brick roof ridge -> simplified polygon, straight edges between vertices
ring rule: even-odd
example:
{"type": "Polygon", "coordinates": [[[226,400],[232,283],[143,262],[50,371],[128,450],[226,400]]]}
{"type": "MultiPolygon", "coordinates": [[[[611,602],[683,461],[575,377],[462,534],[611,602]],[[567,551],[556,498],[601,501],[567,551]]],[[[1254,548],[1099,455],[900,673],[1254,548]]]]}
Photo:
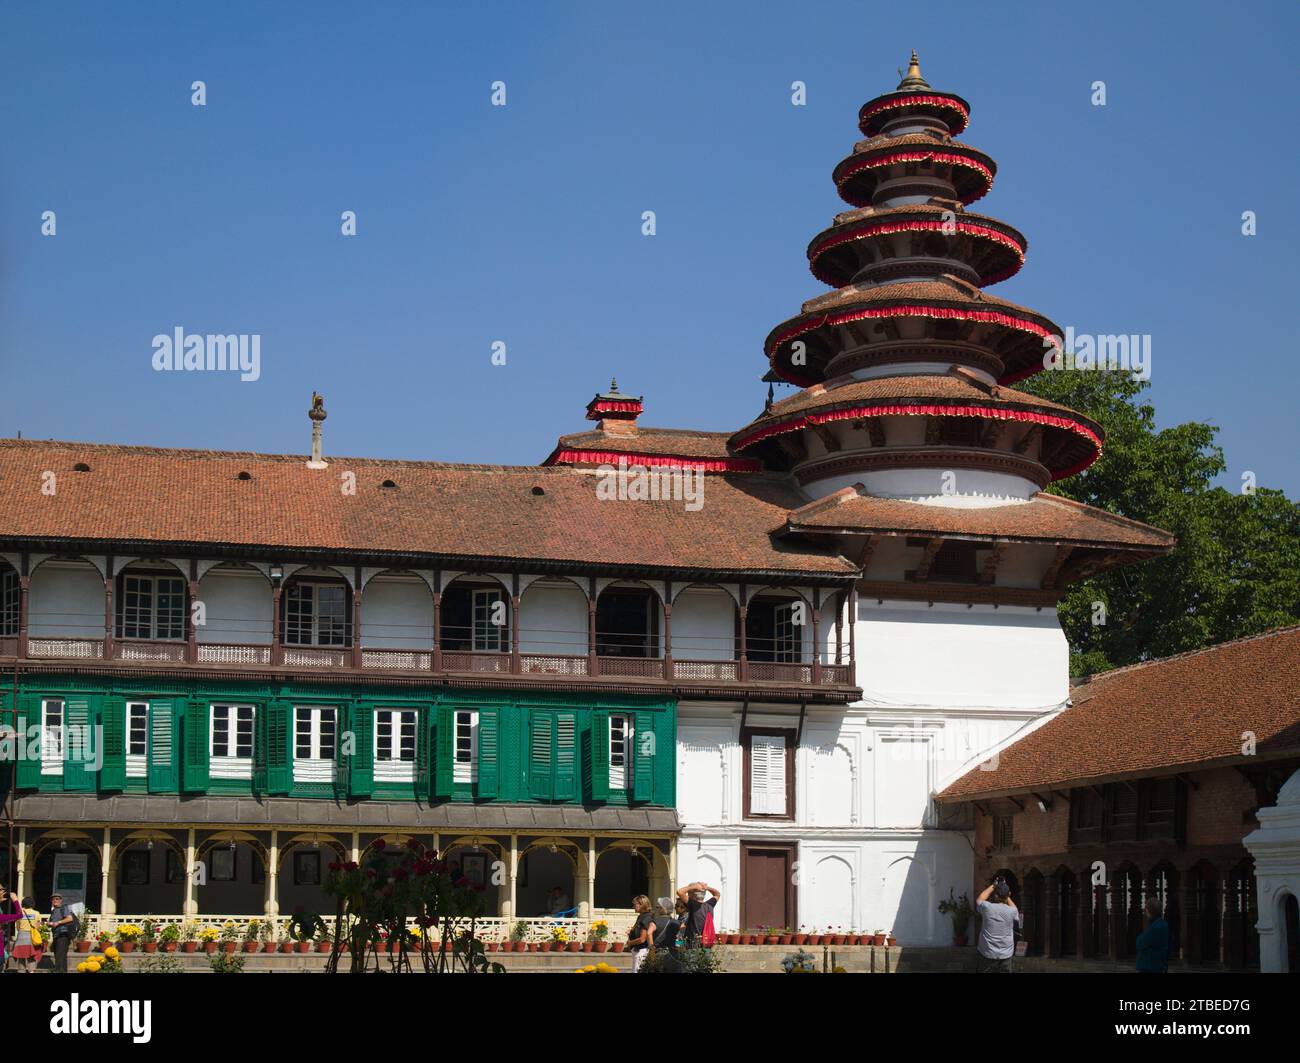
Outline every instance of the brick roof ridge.
{"type": "MultiPolygon", "coordinates": [[[[309,454],[281,454],[251,451],[230,451],[200,448],[181,448],[126,444],[81,442],[77,441],[0,438],[0,449],[61,450],[132,456],[164,457],[185,460],[242,460],[306,465],[310,458],[309,454]]],[[[430,460],[325,455],[325,460],[331,465],[362,465],[401,468],[421,468],[434,470],[524,473],[552,473],[568,470],[538,465],[521,464],[517,465],[434,461],[430,460]]]]}
{"type": "Polygon", "coordinates": [[[1091,515],[1123,527],[1143,529],[1166,539],[1175,546],[1178,538],[1165,529],[1095,506],[1045,491],[1040,491],[1033,497],[1083,510],[1091,515]]]}
{"type": "Polygon", "coordinates": [[[839,489],[827,495],[809,502],[790,511],[787,518],[787,524],[797,515],[801,517],[806,517],[849,501],[867,494],[865,487],[860,482],[839,489]]]}
{"type": "Polygon", "coordinates": [[[1154,658],[1094,674],[1087,683],[1082,685],[1081,692],[1085,691],[1106,680],[1156,666],[1160,666],[1264,639],[1300,633],[1300,623],[1272,629],[1159,658],[1154,658]]]}

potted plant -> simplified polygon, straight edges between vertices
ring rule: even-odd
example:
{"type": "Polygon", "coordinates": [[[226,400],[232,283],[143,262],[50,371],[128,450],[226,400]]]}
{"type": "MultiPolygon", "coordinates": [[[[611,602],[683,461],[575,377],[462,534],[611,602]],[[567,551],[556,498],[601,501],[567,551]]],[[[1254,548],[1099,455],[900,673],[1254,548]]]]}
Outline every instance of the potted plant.
{"type": "Polygon", "coordinates": [[[608,947],[608,922],[604,919],[595,921],[591,924],[589,935],[595,952],[604,953],[608,947]]]}
{"type": "Polygon", "coordinates": [[[973,914],[968,895],[964,893],[961,898],[956,898],[951,887],[949,898],[942,900],[938,906],[938,911],[951,917],[953,925],[953,945],[958,946],[965,946],[967,942],[967,930],[973,914]]]}
{"type": "Polygon", "coordinates": [[[778,932],[778,943],[782,945],[788,945],[792,943],[793,939],[793,931],[788,927],[781,927],[778,932]]]}
{"type": "Polygon", "coordinates": [[[174,953],[177,949],[180,932],[176,924],[172,923],[168,923],[163,926],[159,932],[159,938],[163,951],[167,953],[174,953]]]}
{"type": "Polygon", "coordinates": [[[275,927],[274,920],[270,919],[266,919],[262,921],[260,929],[260,938],[262,946],[264,952],[271,953],[275,952],[277,947],[274,940],[275,932],[275,927]]]}
{"type": "Polygon", "coordinates": [[[120,924],[117,931],[119,940],[118,946],[121,952],[126,953],[133,952],[142,930],[138,925],[132,923],[120,924]]]}
{"type": "Polygon", "coordinates": [[[897,940],[890,930],[886,935],[886,945],[889,947],[897,947],[897,940]]]}
{"type": "Polygon", "coordinates": [[[197,929],[196,924],[191,921],[186,921],[182,926],[179,932],[183,951],[187,953],[194,953],[198,950],[197,929]]]}
{"type": "Polygon", "coordinates": [[[233,920],[226,920],[221,927],[220,938],[223,951],[228,954],[232,954],[236,952],[239,946],[239,928],[233,920]]]}
{"type": "Polygon", "coordinates": [[[146,953],[155,953],[157,950],[157,930],[155,922],[151,919],[145,919],[142,924],[140,939],[142,951],[146,953]]]}
{"type": "MultiPolygon", "coordinates": [[[[316,948],[318,953],[328,953],[332,951],[333,943],[333,936],[327,929],[322,928],[317,935],[316,948]]],[[[415,947],[419,948],[419,930],[413,932],[416,936],[416,943],[415,947]]]]}
{"type": "Polygon", "coordinates": [[[249,920],[245,928],[243,938],[243,952],[248,953],[257,953],[260,943],[262,921],[254,918],[249,920]]]}
{"type": "MultiPolygon", "coordinates": [[[[75,945],[77,953],[88,953],[90,948],[89,933],[87,925],[87,920],[82,919],[79,924],[75,945]]],[[[46,937],[47,928],[42,926],[42,936],[48,941],[52,941],[52,938],[46,937]]]]}
{"type": "Polygon", "coordinates": [[[625,949],[625,942],[621,941],[613,941],[610,946],[610,951],[616,953],[622,953],[625,949]]]}
{"type": "Polygon", "coordinates": [[[202,946],[204,951],[210,954],[216,952],[219,938],[220,938],[220,931],[216,926],[206,925],[198,934],[198,939],[202,946]]]}

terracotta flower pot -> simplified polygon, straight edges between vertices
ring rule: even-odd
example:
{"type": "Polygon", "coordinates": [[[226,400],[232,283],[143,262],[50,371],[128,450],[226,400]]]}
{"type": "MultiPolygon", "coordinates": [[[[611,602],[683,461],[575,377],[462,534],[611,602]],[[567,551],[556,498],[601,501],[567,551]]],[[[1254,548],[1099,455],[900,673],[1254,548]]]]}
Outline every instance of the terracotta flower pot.
{"type": "Polygon", "coordinates": [[[146,942],[142,944],[142,951],[145,953],[157,953],[157,942],[146,942]]]}
{"type": "Polygon", "coordinates": [[[311,947],[311,942],[307,941],[299,941],[294,943],[296,952],[301,954],[309,952],[311,947]]]}
{"type": "Polygon", "coordinates": [[[779,936],[779,944],[784,945],[790,945],[793,941],[794,934],[784,934],[779,936]]]}
{"type": "Polygon", "coordinates": [[[122,940],[118,942],[118,948],[121,953],[130,953],[135,951],[136,945],[134,941],[122,940]]]}
{"type": "Polygon", "coordinates": [[[602,940],[598,940],[593,943],[593,950],[598,953],[605,953],[608,947],[608,942],[602,940]]]}
{"type": "Polygon", "coordinates": [[[289,954],[294,952],[294,943],[291,941],[285,941],[280,943],[279,950],[281,954],[289,954]]]}
{"type": "Polygon", "coordinates": [[[833,936],[832,944],[841,946],[846,944],[847,936],[843,934],[837,934],[833,936]]]}
{"type": "Polygon", "coordinates": [[[567,951],[572,952],[570,953],[583,951],[583,942],[571,941],[567,943],[567,951]]]}
{"type": "Polygon", "coordinates": [[[217,942],[213,941],[206,941],[202,943],[204,952],[211,954],[217,952],[217,942]]]}
{"type": "Polygon", "coordinates": [[[539,951],[539,944],[535,942],[529,942],[525,944],[526,951],[530,952],[534,952],[539,951]]]}
{"type": "Polygon", "coordinates": [[[79,953],[88,953],[90,949],[90,942],[86,940],[76,942],[76,951],[79,953]]]}
{"type": "Polygon", "coordinates": [[[800,933],[793,935],[793,943],[797,945],[802,945],[806,943],[808,938],[807,934],[800,933]]]}
{"type": "Polygon", "coordinates": [[[889,947],[897,947],[897,939],[891,934],[887,935],[886,944],[889,947]]]}
{"type": "Polygon", "coordinates": [[[590,953],[594,951],[594,942],[590,941],[585,941],[581,943],[581,951],[585,953],[590,953]]]}
{"type": "Polygon", "coordinates": [[[258,951],[259,945],[258,941],[244,941],[242,947],[243,952],[248,953],[254,953],[258,951]]]}
{"type": "Polygon", "coordinates": [[[780,943],[780,935],[765,935],[762,939],[762,943],[768,945],[776,945],[780,943]]]}
{"type": "Polygon", "coordinates": [[[614,942],[611,946],[611,951],[615,953],[622,953],[625,948],[625,942],[614,942]]]}
{"type": "Polygon", "coordinates": [[[317,952],[323,954],[328,953],[332,951],[332,943],[327,941],[317,942],[317,952]]]}
{"type": "Polygon", "coordinates": [[[193,953],[197,952],[198,944],[196,941],[185,941],[182,946],[184,953],[193,953]]]}
{"type": "Polygon", "coordinates": [[[175,953],[177,950],[178,943],[174,941],[170,941],[162,943],[163,951],[167,953],[175,953]]]}

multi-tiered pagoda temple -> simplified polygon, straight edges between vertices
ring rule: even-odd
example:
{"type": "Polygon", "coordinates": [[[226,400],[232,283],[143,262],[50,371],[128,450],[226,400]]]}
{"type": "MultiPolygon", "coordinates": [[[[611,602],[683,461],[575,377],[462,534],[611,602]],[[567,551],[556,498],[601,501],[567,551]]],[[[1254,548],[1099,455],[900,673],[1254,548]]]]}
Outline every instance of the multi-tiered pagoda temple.
{"type": "Polygon", "coordinates": [[[805,389],[772,406],[730,440],[736,454],[760,457],[766,467],[788,470],[814,502],[791,514],[787,534],[865,534],[860,556],[867,580],[995,584],[999,570],[1015,571],[1014,586],[1050,592],[1111,564],[1170,544],[1163,533],[1041,493],[1050,482],[1082,472],[1102,454],[1103,431],[1096,423],[1069,409],[1009,386],[1041,370],[1060,346],[1061,329],[1041,314],[986,293],[986,287],[1014,275],[1023,264],[1027,243],[1017,229],[966,208],[989,191],[997,168],[990,156],[954,138],[967,127],[970,107],[959,95],[933,90],[921,75],[915,51],[898,89],[870,100],[859,112],[862,139],[832,173],[838,193],[853,207],[812,239],[807,252],[812,273],[835,290],[804,302],[799,314],[772,329],[765,346],[772,377],[805,389]],[[923,538],[881,540],[904,530],[923,538]]]}

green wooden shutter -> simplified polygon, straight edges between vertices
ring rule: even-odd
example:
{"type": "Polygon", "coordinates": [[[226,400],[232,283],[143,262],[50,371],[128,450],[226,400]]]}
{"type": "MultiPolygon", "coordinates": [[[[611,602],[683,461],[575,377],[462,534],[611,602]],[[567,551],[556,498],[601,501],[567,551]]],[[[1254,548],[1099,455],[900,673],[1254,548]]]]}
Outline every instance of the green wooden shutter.
{"type": "Polygon", "coordinates": [[[95,779],[91,768],[96,751],[93,715],[88,697],[81,696],[68,699],[65,704],[65,752],[63,768],[63,787],[65,791],[83,792],[95,789],[95,779]]]}
{"type": "Polygon", "coordinates": [[[349,791],[353,797],[369,797],[374,791],[374,706],[366,701],[354,705],[351,714],[352,750],[348,758],[348,779],[349,791]]]}
{"type": "Polygon", "coordinates": [[[39,787],[41,779],[41,750],[43,739],[40,697],[29,694],[21,694],[18,699],[18,727],[22,740],[15,745],[15,755],[19,757],[16,767],[16,784],[19,788],[32,789],[39,787]],[[33,735],[37,736],[35,740],[30,739],[33,735]]]}
{"type": "Polygon", "coordinates": [[[592,724],[589,732],[588,751],[588,774],[593,800],[607,801],[610,795],[609,772],[610,714],[608,710],[597,710],[592,713],[592,724]]]}
{"type": "Polygon", "coordinates": [[[432,796],[436,798],[448,798],[452,796],[454,780],[453,758],[454,752],[454,710],[452,706],[440,705],[437,708],[434,742],[431,746],[433,753],[432,773],[434,784],[432,796]]]}
{"type": "Polygon", "coordinates": [[[177,791],[179,779],[179,743],[177,739],[178,725],[176,704],[169,700],[149,702],[147,723],[148,733],[148,761],[147,776],[148,790],[152,793],[177,791]]]}
{"type": "Polygon", "coordinates": [[[654,713],[637,711],[633,714],[635,733],[633,737],[631,756],[633,771],[631,794],[633,801],[652,801],[654,794],[654,775],[655,753],[657,737],[654,728],[654,713]]]}
{"type": "Polygon", "coordinates": [[[499,710],[495,708],[484,708],[479,710],[478,771],[477,796],[481,798],[489,798],[498,796],[500,781],[500,739],[499,710]]]}
{"type": "Polygon", "coordinates": [[[253,794],[262,795],[267,794],[267,753],[270,746],[267,733],[270,714],[264,710],[255,710],[254,717],[251,787],[253,794]]]}
{"type": "MultiPolygon", "coordinates": [[[[183,750],[182,767],[182,785],[185,792],[203,792],[208,788],[210,777],[209,767],[210,743],[210,707],[206,701],[192,700],[185,703],[181,746],[183,750]]],[[[232,714],[231,727],[236,725],[232,714]]]]}
{"type": "Polygon", "coordinates": [[[347,797],[349,782],[346,759],[343,752],[345,738],[350,732],[350,706],[345,703],[340,703],[335,710],[335,768],[333,784],[333,793],[336,798],[343,799],[347,797]]]}
{"type": "Polygon", "coordinates": [[[283,701],[272,701],[267,704],[264,711],[266,724],[263,732],[266,745],[265,757],[266,771],[265,789],[268,794],[289,794],[292,782],[292,755],[293,727],[291,723],[292,706],[283,701]]]}
{"type": "Polygon", "coordinates": [[[99,775],[99,791],[119,791],[124,789],[126,780],[126,721],[125,717],[126,709],[124,697],[107,696],[103,699],[101,710],[102,765],[99,775]]]}
{"type": "Polygon", "coordinates": [[[554,722],[551,714],[536,710],[530,710],[530,723],[529,786],[532,798],[550,800],[554,795],[553,738],[554,722]]]}
{"type": "Polygon", "coordinates": [[[554,771],[554,796],[556,800],[574,800],[578,796],[577,787],[578,780],[577,763],[578,754],[577,741],[577,715],[572,712],[560,712],[555,715],[556,725],[554,771]]]}

